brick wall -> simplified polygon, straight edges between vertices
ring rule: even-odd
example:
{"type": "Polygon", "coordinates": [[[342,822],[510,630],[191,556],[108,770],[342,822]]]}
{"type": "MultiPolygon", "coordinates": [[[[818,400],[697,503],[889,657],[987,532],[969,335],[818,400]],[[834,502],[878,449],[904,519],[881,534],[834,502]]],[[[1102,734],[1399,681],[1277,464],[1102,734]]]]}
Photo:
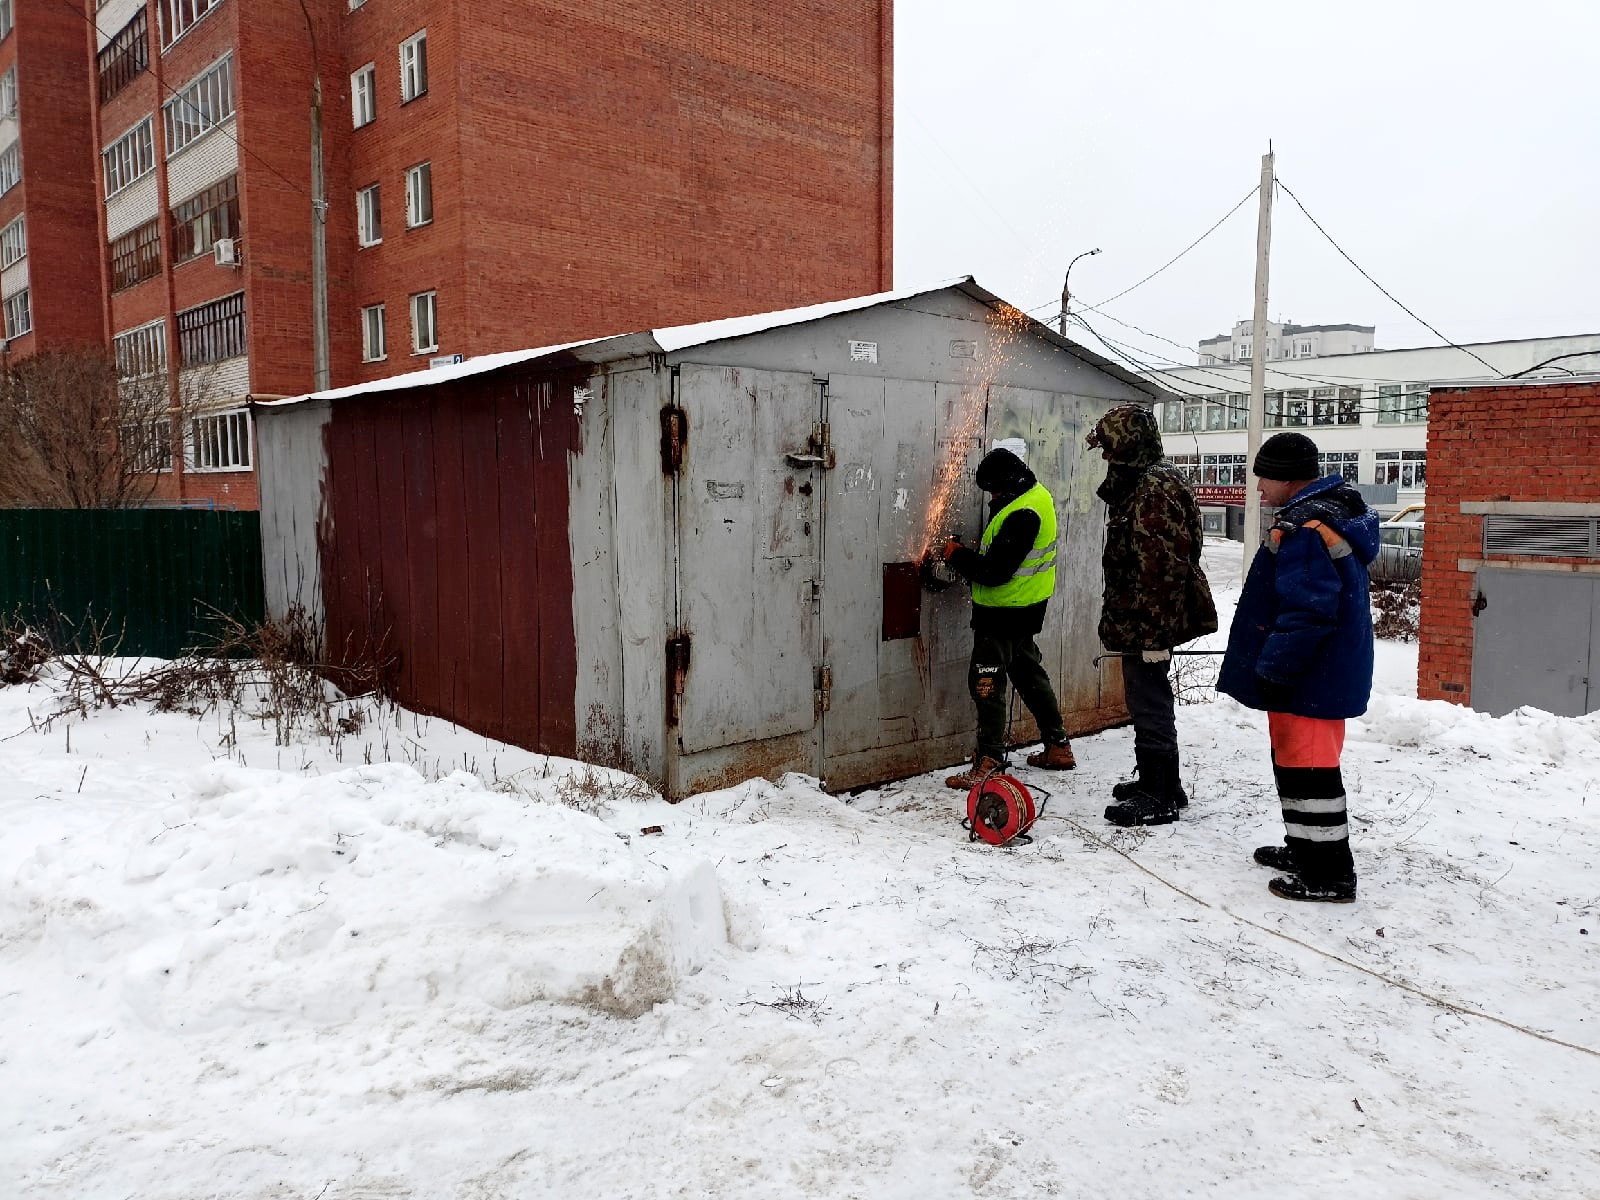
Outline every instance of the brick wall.
{"type": "MultiPolygon", "coordinates": [[[[1482,515],[1461,513],[1463,502],[1600,502],[1600,382],[1433,389],[1430,398],[1428,441],[1428,486],[1417,695],[1470,705],[1476,587],[1474,572],[1459,570],[1460,560],[1482,557],[1482,515]]],[[[1541,564],[1564,561],[1540,558],[1541,564]]]]}

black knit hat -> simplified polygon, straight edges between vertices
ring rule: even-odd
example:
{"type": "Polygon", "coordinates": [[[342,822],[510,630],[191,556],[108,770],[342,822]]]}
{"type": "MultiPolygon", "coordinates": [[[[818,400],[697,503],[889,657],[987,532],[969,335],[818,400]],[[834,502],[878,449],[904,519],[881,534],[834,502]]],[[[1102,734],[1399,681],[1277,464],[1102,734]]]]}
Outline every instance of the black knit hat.
{"type": "Polygon", "coordinates": [[[1269,480],[1295,482],[1320,478],[1319,452],[1316,444],[1304,434],[1292,432],[1274,434],[1262,444],[1256,456],[1253,469],[1256,476],[1269,480]]]}
{"type": "Polygon", "coordinates": [[[991,494],[1019,494],[1035,485],[1036,478],[1017,455],[1004,448],[997,448],[990,451],[980,462],[975,474],[975,482],[980,489],[991,494]]]}

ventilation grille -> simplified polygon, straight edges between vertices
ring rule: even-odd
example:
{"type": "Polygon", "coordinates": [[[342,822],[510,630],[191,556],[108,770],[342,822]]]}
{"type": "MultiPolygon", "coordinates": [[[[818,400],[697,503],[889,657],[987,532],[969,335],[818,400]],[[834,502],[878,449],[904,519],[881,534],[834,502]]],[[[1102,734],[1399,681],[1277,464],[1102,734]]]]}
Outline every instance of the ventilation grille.
{"type": "Polygon", "coordinates": [[[1600,518],[1487,515],[1483,525],[1483,557],[1512,556],[1575,558],[1600,558],[1596,535],[1600,532],[1600,518]]]}

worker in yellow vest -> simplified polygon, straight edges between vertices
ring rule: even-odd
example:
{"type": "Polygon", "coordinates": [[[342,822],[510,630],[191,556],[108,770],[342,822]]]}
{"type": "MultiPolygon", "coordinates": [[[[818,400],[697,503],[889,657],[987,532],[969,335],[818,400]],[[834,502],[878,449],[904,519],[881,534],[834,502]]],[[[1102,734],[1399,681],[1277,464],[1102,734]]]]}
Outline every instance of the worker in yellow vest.
{"type": "Polygon", "coordinates": [[[967,790],[1001,768],[1006,748],[1008,679],[1032,714],[1044,741],[1041,751],[1028,757],[1030,767],[1068,771],[1076,765],[1059,707],[1034,637],[1041,631],[1048,600],[1055,590],[1057,522],[1054,500],[1017,454],[1001,446],[985,456],[976,470],[976,486],[990,494],[990,520],[977,550],[952,539],[944,546],[943,557],[951,569],[972,584],[974,642],[969,673],[969,690],[978,712],[977,744],[971,769],[946,779],[949,787],[967,790]]]}

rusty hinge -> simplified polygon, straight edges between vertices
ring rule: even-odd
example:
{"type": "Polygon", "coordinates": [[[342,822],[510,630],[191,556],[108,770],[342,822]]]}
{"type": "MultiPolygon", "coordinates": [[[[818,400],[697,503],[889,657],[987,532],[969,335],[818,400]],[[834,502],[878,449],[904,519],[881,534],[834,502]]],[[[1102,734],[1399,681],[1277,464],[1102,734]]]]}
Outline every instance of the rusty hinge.
{"type": "Polygon", "coordinates": [[[833,684],[831,665],[824,664],[818,668],[815,687],[816,709],[818,713],[824,713],[829,711],[831,707],[831,692],[833,684]]]}
{"type": "Polygon", "coordinates": [[[687,420],[685,411],[680,407],[668,404],[661,411],[661,453],[663,472],[668,475],[676,474],[681,467],[687,436],[687,420]]]}
{"type": "Polygon", "coordinates": [[[669,724],[676,725],[681,717],[682,700],[690,661],[691,643],[689,635],[681,634],[668,639],[665,646],[667,674],[669,685],[667,698],[669,724]]]}
{"type": "Polygon", "coordinates": [[[805,449],[786,453],[785,458],[791,465],[804,468],[819,467],[825,470],[834,468],[836,464],[835,452],[831,444],[830,426],[828,422],[819,422],[814,424],[805,449]]]}

